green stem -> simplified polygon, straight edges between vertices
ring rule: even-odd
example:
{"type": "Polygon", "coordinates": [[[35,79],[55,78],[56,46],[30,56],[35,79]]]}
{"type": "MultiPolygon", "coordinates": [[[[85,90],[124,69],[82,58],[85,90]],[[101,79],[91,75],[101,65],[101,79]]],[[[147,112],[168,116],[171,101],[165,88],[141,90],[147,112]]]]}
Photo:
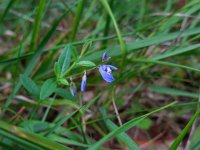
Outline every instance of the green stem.
{"type": "MultiPolygon", "coordinates": [[[[106,15],[106,22],[104,30],[104,37],[108,36],[110,25],[110,20],[111,22],[110,17],[109,15],[106,15]]],[[[102,42],[102,46],[103,48],[106,47],[107,41],[109,40],[105,40],[102,42]]],[[[115,1],[111,0],[110,5],[111,9],[113,5],[113,2],[115,1]]]]}
{"type": "Polygon", "coordinates": [[[70,37],[71,42],[75,40],[79,25],[81,17],[81,13],[82,14],[85,2],[85,0],[80,0],[80,1],[77,8],[77,12],[75,18],[74,24],[73,27],[72,34],[71,39],[70,37]]]}
{"type": "Polygon", "coordinates": [[[119,29],[117,23],[110,7],[107,1],[108,0],[101,0],[101,1],[104,6],[106,10],[110,16],[112,20],[114,27],[116,31],[116,32],[120,45],[122,57],[122,66],[124,65],[126,54],[126,46],[123,40],[119,29]]]}

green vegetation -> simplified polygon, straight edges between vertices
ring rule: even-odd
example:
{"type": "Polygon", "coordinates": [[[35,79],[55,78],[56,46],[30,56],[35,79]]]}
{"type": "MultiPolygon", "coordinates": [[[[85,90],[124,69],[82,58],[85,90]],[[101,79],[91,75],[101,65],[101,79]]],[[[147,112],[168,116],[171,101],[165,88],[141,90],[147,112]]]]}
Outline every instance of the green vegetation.
{"type": "Polygon", "coordinates": [[[38,1],[30,0],[26,1],[18,0],[0,0],[0,122],[0,149],[49,150],[61,150],[76,149],[80,150],[113,149],[129,149],[133,150],[148,149],[166,149],[175,150],[179,148],[196,150],[200,149],[200,127],[198,123],[200,111],[199,103],[200,99],[199,93],[200,69],[199,57],[200,53],[200,26],[200,0],[139,0],[125,0],[121,1],[109,0],[66,0],[42,0],[38,1]]]}

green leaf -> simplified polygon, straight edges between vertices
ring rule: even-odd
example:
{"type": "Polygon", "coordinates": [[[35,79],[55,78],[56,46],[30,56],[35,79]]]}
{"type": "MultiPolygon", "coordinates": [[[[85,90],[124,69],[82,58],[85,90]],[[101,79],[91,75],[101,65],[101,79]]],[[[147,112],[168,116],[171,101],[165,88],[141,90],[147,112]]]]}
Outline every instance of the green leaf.
{"type": "Polygon", "coordinates": [[[69,85],[69,82],[64,78],[59,78],[58,81],[60,84],[65,85],[69,85]]]}
{"type": "Polygon", "coordinates": [[[80,147],[89,147],[89,145],[83,144],[73,140],[71,140],[65,137],[62,137],[57,135],[51,134],[53,135],[48,136],[48,138],[54,141],[65,144],[70,145],[72,145],[80,147]]]}
{"type": "Polygon", "coordinates": [[[71,149],[60,144],[48,139],[43,137],[40,135],[34,133],[28,132],[23,129],[20,128],[16,126],[14,126],[2,121],[0,121],[0,134],[5,136],[17,143],[18,143],[23,146],[27,148],[34,149],[38,149],[42,150],[46,149],[50,150],[57,149],[62,150],[66,150],[71,149]]]}
{"type": "Polygon", "coordinates": [[[137,125],[139,128],[147,130],[148,129],[152,126],[152,122],[151,119],[147,118],[145,118],[145,119],[141,121],[141,123],[137,125]]]}
{"type": "Polygon", "coordinates": [[[42,18],[42,16],[45,14],[43,13],[45,8],[46,0],[40,0],[39,5],[37,9],[37,13],[35,17],[35,21],[33,27],[32,37],[31,42],[31,48],[34,49],[36,47],[40,29],[42,18]]]}
{"type": "Polygon", "coordinates": [[[200,109],[198,109],[194,115],[182,131],[175,140],[170,147],[169,150],[176,150],[181,142],[182,142],[183,139],[187,133],[188,131],[189,133],[189,131],[197,117],[198,117],[200,113],[200,109]]]}
{"type": "Polygon", "coordinates": [[[54,66],[54,71],[57,79],[61,77],[60,76],[61,69],[57,61],[54,66]]]}
{"type": "Polygon", "coordinates": [[[192,67],[187,66],[174,63],[164,61],[160,61],[149,59],[142,59],[138,58],[130,61],[135,62],[151,63],[161,65],[163,65],[173,67],[179,68],[183,69],[188,70],[199,72],[200,72],[200,70],[192,67]]]}
{"type": "Polygon", "coordinates": [[[199,150],[200,148],[200,137],[199,139],[200,135],[200,125],[195,131],[194,135],[192,135],[191,143],[190,144],[190,148],[188,149],[195,150],[199,150]]]}
{"type": "Polygon", "coordinates": [[[185,91],[181,90],[174,89],[172,88],[164,87],[156,85],[150,85],[149,88],[151,91],[163,94],[178,96],[190,97],[193,98],[198,98],[199,95],[198,94],[185,91]]]}
{"type": "Polygon", "coordinates": [[[49,97],[56,89],[57,85],[55,80],[53,79],[49,79],[45,81],[41,88],[40,95],[40,99],[45,99],[49,97]]]}
{"type": "Polygon", "coordinates": [[[72,112],[68,115],[66,116],[62,119],[56,123],[55,122],[55,126],[50,129],[45,135],[46,136],[50,135],[51,134],[63,124],[75,114],[79,111],[81,111],[79,110],[83,107],[81,107],[76,110],[72,112]]]}
{"type": "Polygon", "coordinates": [[[63,88],[58,88],[55,90],[55,94],[61,96],[62,98],[71,100],[76,101],[77,99],[77,97],[72,96],[70,91],[69,90],[68,88],[67,90],[63,88]]]}
{"type": "MultiPolygon", "coordinates": [[[[116,135],[117,139],[122,142],[126,144],[129,148],[129,149],[140,150],[139,146],[124,132],[122,133],[121,133],[118,135],[116,135]]],[[[118,126],[113,123],[109,118],[108,120],[108,117],[104,108],[102,107],[100,110],[103,116],[103,119],[106,125],[110,131],[112,131],[118,128],[118,126]]]]}
{"type": "Polygon", "coordinates": [[[116,32],[120,45],[121,52],[122,56],[122,65],[124,64],[127,51],[125,42],[124,41],[120,32],[117,22],[111,9],[107,1],[108,0],[101,0],[102,3],[105,9],[111,18],[116,32]]]}
{"type": "Polygon", "coordinates": [[[131,128],[138,124],[139,123],[144,119],[152,114],[156,113],[157,112],[167,108],[175,104],[176,102],[177,101],[173,102],[167,105],[155,110],[148,113],[139,117],[133,119],[125,123],[121,126],[112,131],[101,139],[88,149],[89,150],[95,150],[99,148],[100,146],[111,138],[118,135],[119,134],[126,131],[131,128]]]}
{"type": "Polygon", "coordinates": [[[40,89],[32,79],[27,76],[23,74],[21,74],[20,77],[20,81],[21,83],[27,91],[31,94],[35,96],[39,96],[40,90],[40,89]]]}
{"type": "MultiPolygon", "coordinates": [[[[26,67],[26,68],[23,74],[27,75],[28,77],[29,73],[30,75],[32,71],[36,65],[37,65],[40,58],[43,52],[45,46],[53,34],[56,29],[56,28],[58,25],[62,20],[65,16],[67,12],[68,11],[64,12],[62,16],[60,16],[56,21],[55,20],[53,24],[46,35],[45,36],[37,48],[36,50],[35,48],[35,52],[31,59],[26,67]]],[[[21,86],[21,82],[17,82],[17,83],[13,89],[13,90],[9,97],[6,101],[6,106],[8,106],[12,101],[14,97],[17,93],[19,90],[21,86]]]]}
{"type": "Polygon", "coordinates": [[[80,61],[75,65],[79,66],[90,67],[95,67],[97,65],[91,61],[80,61]]]}
{"type": "Polygon", "coordinates": [[[61,70],[60,74],[62,77],[67,70],[70,64],[71,60],[71,49],[72,49],[71,45],[68,44],[68,46],[67,44],[60,56],[58,60],[58,63],[61,70]]]}
{"type": "Polygon", "coordinates": [[[10,0],[6,8],[3,13],[1,11],[2,14],[0,18],[0,23],[2,23],[5,17],[9,11],[12,7],[13,3],[14,5],[15,0],[10,0]]]}

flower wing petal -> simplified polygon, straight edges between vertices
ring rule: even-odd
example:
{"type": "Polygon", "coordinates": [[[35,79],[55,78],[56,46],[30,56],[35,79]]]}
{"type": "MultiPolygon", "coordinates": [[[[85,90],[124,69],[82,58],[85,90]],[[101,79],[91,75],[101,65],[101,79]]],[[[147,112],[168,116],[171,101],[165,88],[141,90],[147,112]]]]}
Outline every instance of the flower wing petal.
{"type": "Polygon", "coordinates": [[[107,59],[107,53],[105,51],[102,56],[102,59],[103,61],[107,59]]]}
{"type": "Polygon", "coordinates": [[[81,91],[84,92],[85,90],[87,77],[86,74],[86,72],[85,72],[82,78],[81,87],[81,91]]]}
{"type": "Polygon", "coordinates": [[[108,66],[110,68],[114,70],[118,70],[118,68],[114,66],[110,65],[105,65],[108,66]]]}
{"type": "Polygon", "coordinates": [[[103,66],[100,66],[99,71],[101,73],[102,77],[105,81],[110,83],[114,81],[114,78],[111,73],[107,73],[104,69],[105,65],[101,65],[103,66]]]}

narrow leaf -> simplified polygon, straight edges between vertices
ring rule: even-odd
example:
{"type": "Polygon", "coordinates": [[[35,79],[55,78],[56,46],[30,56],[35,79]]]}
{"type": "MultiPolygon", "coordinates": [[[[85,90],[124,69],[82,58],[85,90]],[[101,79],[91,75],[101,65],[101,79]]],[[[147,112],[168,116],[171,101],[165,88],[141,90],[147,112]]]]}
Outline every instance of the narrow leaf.
{"type": "Polygon", "coordinates": [[[60,76],[61,69],[57,61],[54,66],[54,72],[56,76],[57,79],[61,77],[60,76]]]}
{"type": "Polygon", "coordinates": [[[67,150],[71,148],[69,148],[64,146],[53,141],[43,137],[40,135],[25,131],[25,130],[20,128],[16,126],[14,126],[2,121],[0,121],[0,131],[4,131],[7,135],[13,136],[13,138],[18,139],[23,142],[24,142],[28,143],[34,146],[34,145],[41,149],[45,149],[52,150],[56,149],[63,150],[67,150]]]}
{"type": "Polygon", "coordinates": [[[27,91],[31,94],[35,96],[39,96],[40,89],[39,88],[33,80],[27,76],[23,74],[21,75],[20,76],[20,81],[21,83],[27,91]]]}
{"type": "Polygon", "coordinates": [[[69,83],[65,78],[61,78],[57,80],[59,81],[58,82],[63,85],[69,85],[69,83]]]}
{"type": "Polygon", "coordinates": [[[200,109],[198,109],[194,115],[182,131],[172,144],[169,149],[170,150],[176,150],[181,142],[182,142],[183,139],[192,126],[194,122],[199,115],[200,113],[200,109]]]}
{"type": "MultiPolygon", "coordinates": [[[[118,140],[126,144],[129,148],[129,149],[140,150],[139,146],[124,132],[116,136],[118,140]]],[[[105,109],[101,108],[100,110],[103,116],[103,119],[106,125],[110,131],[112,131],[118,128],[118,126],[113,123],[110,119],[108,119],[105,109]]]]}
{"type": "Polygon", "coordinates": [[[70,64],[71,58],[71,45],[67,45],[64,49],[60,56],[58,60],[58,64],[59,64],[61,70],[60,75],[63,76],[65,72],[66,72],[70,64]]]}
{"type": "Polygon", "coordinates": [[[89,150],[94,150],[99,149],[100,146],[111,138],[123,132],[124,132],[133,127],[139,123],[145,118],[157,112],[167,108],[175,104],[177,102],[173,102],[169,104],[160,108],[150,112],[146,114],[139,117],[133,119],[125,123],[121,126],[112,131],[101,139],[88,149],[89,150]]]}
{"type": "Polygon", "coordinates": [[[91,61],[79,61],[77,64],[77,66],[91,67],[95,67],[97,65],[91,61]]]}
{"type": "Polygon", "coordinates": [[[45,99],[49,97],[56,89],[57,85],[55,80],[53,79],[49,79],[45,81],[41,88],[40,97],[40,99],[45,99]]]}

